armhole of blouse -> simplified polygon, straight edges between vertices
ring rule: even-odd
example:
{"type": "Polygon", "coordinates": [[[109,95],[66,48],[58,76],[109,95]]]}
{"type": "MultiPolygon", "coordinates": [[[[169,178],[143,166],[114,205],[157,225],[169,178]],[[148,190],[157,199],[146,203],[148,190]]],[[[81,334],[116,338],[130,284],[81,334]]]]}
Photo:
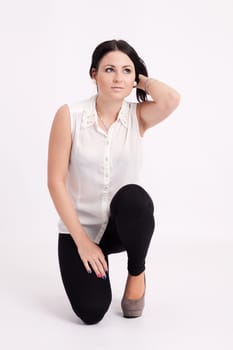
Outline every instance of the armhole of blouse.
{"type": "Polygon", "coordinates": [[[74,131],[75,127],[73,126],[75,126],[74,115],[71,105],[67,103],[68,108],[69,110],[70,118],[71,134],[72,140],[73,142],[74,135],[74,131]]]}
{"type": "Polygon", "coordinates": [[[139,103],[133,102],[135,103],[131,103],[132,112],[133,124],[134,124],[137,131],[137,134],[140,140],[144,139],[143,138],[143,136],[141,136],[140,131],[138,118],[137,113],[137,104],[139,103]]]}

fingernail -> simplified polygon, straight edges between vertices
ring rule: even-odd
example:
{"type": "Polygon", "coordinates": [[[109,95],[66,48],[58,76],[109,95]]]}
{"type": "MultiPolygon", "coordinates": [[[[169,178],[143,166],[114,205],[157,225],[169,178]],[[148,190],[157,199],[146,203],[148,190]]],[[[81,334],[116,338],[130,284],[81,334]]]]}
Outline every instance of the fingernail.
{"type": "Polygon", "coordinates": [[[100,274],[98,274],[97,277],[100,278],[103,276],[100,274]]]}
{"type": "Polygon", "coordinates": [[[106,280],[108,278],[106,277],[108,276],[104,275],[103,274],[102,279],[106,280]]]}
{"type": "Polygon", "coordinates": [[[86,271],[90,274],[93,272],[90,270],[86,271]]]}

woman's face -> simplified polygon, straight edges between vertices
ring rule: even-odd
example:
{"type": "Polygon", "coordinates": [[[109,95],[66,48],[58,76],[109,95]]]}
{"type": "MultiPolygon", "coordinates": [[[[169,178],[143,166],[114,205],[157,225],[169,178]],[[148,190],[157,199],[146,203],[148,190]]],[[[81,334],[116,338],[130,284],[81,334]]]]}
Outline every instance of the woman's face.
{"type": "Polygon", "coordinates": [[[96,81],[99,95],[104,95],[105,97],[117,99],[123,99],[131,93],[135,80],[135,70],[134,65],[130,58],[124,53],[120,51],[112,51],[108,53],[100,60],[98,70],[93,70],[92,79],[93,77],[96,81]]]}

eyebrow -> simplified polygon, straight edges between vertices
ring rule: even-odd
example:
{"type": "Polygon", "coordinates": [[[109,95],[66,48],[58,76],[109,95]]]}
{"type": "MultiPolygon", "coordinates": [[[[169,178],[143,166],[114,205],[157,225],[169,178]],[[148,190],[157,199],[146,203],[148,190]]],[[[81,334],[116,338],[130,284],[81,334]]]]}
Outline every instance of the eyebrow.
{"type": "MultiPolygon", "coordinates": [[[[109,66],[107,67],[111,66],[109,67],[114,67],[115,69],[116,66],[111,64],[107,64],[103,67],[109,66]]],[[[126,65],[122,66],[122,68],[131,67],[132,69],[132,65],[126,65]]]]}

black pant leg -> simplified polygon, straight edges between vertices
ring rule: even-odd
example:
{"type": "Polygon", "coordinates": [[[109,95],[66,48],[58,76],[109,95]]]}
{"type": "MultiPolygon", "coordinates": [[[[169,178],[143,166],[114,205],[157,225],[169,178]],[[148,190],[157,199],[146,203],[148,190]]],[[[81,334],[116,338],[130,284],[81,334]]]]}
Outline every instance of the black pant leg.
{"type": "Polygon", "coordinates": [[[115,223],[111,216],[109,218],[108,224],[103,235],[99,244],[100,247],[105,255],[107,255],[115,253],[119,253],[125,251],[125,248],[122,243],[118,234],[115,223]]]}
{"type": "Polygon", "coordinates": [[[88,274],[78,253],[76,245],[71,235],[67,234],[61,234],[60,232],[58,243],[58,253],[60,270],[64,287],[74,312],[80,318],[87,324],[94,324],[99,322],[104,316],[108,309],[112,299],[111,288],[108,273],[106,281],[97,277],[94,272],[88,274]]]}
{"type": "Polygon", "coordinates": [[[120,242],[127,252],[128,258],[128,270],[131,275],[137,275],[141,273],[145,270],[145,260],[154,229],[155,225],[154,216],[154,205],[152,200],[148,193],[140,186],[136,184],[130,184],[122,187],[114,196],[110,205],[111,219],[114,224],[116,233],[118,237],[118,242],[120,242]]]}

